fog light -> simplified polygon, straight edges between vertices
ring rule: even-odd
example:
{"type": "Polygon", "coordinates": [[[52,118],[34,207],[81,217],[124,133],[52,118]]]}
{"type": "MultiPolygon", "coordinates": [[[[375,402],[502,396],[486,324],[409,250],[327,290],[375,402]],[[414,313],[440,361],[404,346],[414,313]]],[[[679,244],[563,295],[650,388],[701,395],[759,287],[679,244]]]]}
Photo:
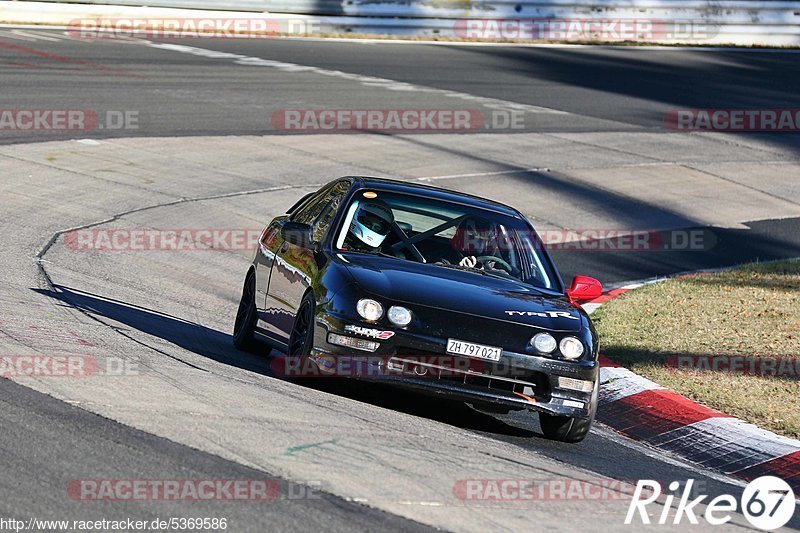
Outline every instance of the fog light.
{"type": "Polygon", "coordinates": [[[554,337],[548,333],[538,333],[530,340],[530,344],[538,351],[544,353],[552,353],[556,349],[557,345],[556,341],[554,337]]]}
{"type": "Polygon", "coordinates": [[[391,306],[388,311],[387,315],[390,322],[400,327],[404,327],[410,324],[412,317],[410,310],[404,307],[400,306],[391,306]]]}
{"type": "Polygon", "coordinates": [[[583,344],[579,339],[569,336],[564,338],[563,338],[559,344],[560,353],[567,359],[577,359],[583,354],[584,350],[583,344]]]}
{"type": "Polygon", "coordinates": [[[578,391],[583,392],[590,392],[593,390],[594,382],[590,381],[582,380],[566,377],[558,377],[558,387],[560,388],[578,391]]]}
{"type": "Polygon", "coordinates": [[[378,301],[366,298],[358,301],[357,304],[357,313],[363,318],[369,321],[378,321],[383,315],[383,307],[378,301]]]}
{"type": "Polygon", "coordinates": [[[328,343],[336,345],[348,347],[360,350],[372,352],[376,351],[380,344],[377,342],[360,339],[332,333],[330,333],[327,338],[328,343]]]}

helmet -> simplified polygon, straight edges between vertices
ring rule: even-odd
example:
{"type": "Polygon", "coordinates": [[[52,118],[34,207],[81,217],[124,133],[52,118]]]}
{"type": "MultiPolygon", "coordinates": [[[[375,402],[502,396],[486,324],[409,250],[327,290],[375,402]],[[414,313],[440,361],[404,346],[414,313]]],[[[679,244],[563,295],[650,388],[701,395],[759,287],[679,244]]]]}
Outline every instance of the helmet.
{"type": "Polygon", "coordinates": [[[454,235],[451,240],[452,245],[454,249],[467,255],[476,256],[483,256],[490,255],[497,249],[498,237],[497,225],[484,219],[468,217],[461,221],[457,227],[454,235]]]}
{"type": "Polygon", "coordinates": [[[350,226],[350,233],[366,244],[371,247],[379,247],[383,242],[385,238],[388,234],[394,221],[394,215],[388,205],[379,200],[373,200],[360,203],[357,208],[350,226]]]}

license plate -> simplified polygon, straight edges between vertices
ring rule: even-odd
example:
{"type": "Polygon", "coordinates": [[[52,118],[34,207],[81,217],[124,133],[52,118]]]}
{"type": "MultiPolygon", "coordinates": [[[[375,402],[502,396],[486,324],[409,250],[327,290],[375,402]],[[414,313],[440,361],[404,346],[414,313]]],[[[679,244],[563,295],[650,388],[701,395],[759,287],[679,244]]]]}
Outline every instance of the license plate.
{"type": "Polygon", "coordinates": [[[502,349],[498,347],[487,346],[454,339],[448,339],[446,352],[454,354],[463,355],[470,357],[493,361],[499,361],[501,355],[502,349]]]}

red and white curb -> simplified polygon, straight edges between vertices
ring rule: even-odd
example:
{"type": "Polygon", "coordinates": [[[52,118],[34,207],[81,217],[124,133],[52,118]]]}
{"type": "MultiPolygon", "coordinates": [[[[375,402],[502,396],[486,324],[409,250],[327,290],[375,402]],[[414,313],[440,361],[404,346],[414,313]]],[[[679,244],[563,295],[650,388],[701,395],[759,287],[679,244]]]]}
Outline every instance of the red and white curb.
{"type": "MultiPolygon", "coordinates": [[[[800,495],[800,441],[778,435],[690,400],[614,363],[610,358],[600,355],[600,405],[597,416],[599,421],[628,437],[679,456],[693,463],[748,481],[764,475],[776,476],[785,480],[800,495]]],[[[589,314],[611,299],[650,282],[633,284],[611,291],[583,306],[589,314]]]]}

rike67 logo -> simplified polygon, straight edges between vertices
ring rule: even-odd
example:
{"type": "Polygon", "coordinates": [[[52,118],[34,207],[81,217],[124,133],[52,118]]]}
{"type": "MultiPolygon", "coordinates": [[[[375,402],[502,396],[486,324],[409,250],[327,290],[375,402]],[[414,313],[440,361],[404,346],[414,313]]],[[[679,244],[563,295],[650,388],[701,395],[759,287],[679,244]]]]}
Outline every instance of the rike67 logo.
{"type": "Polygon", "coordinates": [[[654,518],[647,512],[647,506],[654,503],[662,495],[661,486],[657,481],[639,479],[625,519],[625,525],[640,521],[644,524],[651,524],[651,517],[656,524],[663,525],[670,523],[669,516],[676,498],[678,502],[671,524],[681,524],[684,517],[692,524],[698,524],[698,514],[710,525],[723,525],[732,519],[731,513],[741,511],[750,524],[759,529],[769,531],[783,527],[792,517],[796,508],[795,494],[787,482],[775,476],[764,476],[751,481],[745,488],[739,502],[734,496],[722,494],[705,503],[705,511],[701,514],[697,506],[709,497],[705,494],[691,499],[694,480],[690,479],[686,482],[680,495],[674,493],[680,489],[680,484],[676,481],[670,484],[660,513],[654,518]]]}

